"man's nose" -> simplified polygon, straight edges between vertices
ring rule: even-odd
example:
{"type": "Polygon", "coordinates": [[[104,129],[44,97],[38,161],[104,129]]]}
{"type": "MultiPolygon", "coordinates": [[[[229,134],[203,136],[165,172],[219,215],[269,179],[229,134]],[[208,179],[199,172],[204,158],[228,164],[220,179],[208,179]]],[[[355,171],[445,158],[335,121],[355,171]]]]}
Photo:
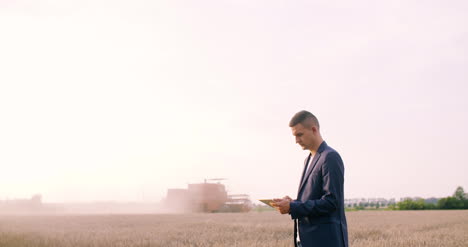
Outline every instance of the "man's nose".
{"type": "Polygon", "coordinates": [[[299,144],[299,138],[297,137],[295,139],[297,144],[298,142],[299,144]]]}

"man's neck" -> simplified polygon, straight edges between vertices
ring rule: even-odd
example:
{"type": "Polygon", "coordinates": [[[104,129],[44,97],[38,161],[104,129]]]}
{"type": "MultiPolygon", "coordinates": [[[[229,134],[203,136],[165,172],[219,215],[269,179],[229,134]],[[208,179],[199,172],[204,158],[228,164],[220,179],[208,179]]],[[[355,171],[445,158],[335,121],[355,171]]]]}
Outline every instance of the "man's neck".
{"type": "Polygon", "coordinates": [[[317,153],[318,149],[322,143],[324,141],[322,140],[324,139],[320,138],[313,147],[309,149],[310,152],[313,157],[316,153],[317,153]]]}

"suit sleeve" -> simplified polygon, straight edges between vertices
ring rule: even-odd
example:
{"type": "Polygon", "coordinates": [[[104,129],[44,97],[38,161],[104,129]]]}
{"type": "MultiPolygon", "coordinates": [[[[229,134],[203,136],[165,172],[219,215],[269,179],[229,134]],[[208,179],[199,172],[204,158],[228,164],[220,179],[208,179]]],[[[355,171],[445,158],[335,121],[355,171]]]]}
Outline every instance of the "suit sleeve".
{"type": "Polygon", "coordinates": [[[343,190],[344,177],[343,164],[341,158],[338,153],[334,152],[328,154],[322,168],[322,191],[323,195],[320,199],[312,200],[308,200],[304,202],[297,200],[290,202],[290,210],[291,218],[295,219],[307,216],[315,217],[330,214],[339,208],[339,199],[343,190]]]}

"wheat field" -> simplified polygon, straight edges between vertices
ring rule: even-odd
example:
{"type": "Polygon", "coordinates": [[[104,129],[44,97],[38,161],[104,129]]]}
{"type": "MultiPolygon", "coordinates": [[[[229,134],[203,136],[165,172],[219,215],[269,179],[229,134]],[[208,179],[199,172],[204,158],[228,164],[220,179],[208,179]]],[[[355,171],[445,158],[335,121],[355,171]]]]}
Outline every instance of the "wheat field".
{"type": "MultiPolygon", "coordinates": [[[[263,212],[214,214],[158,215],[83,215],[15,216],[0,215],[0,246],[17,247],[65,247],[69,246],[77,247],[162,246],[166,247],[185,246],[201,247],[210,246],[261,246],[293,246],[292,237],[293,224],[288,216],[271,212],[263,212]]],[[[405,247],[409,246],[454,247],[468,247],[468,211],[455,210],[453,211],[365,211],[347,212],[350,246],[355,247],[405,247]]]]}

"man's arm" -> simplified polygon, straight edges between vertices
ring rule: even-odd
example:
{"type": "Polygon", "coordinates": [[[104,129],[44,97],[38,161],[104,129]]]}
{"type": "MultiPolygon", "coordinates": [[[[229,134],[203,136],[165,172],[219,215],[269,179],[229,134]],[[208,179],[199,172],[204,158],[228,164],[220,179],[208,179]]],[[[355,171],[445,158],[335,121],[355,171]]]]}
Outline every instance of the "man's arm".
{"type": "Polygon", "coordinates": [[[297,200],[290,202],[290,210],[291,218],[295,219],[307,216],[317,216],[326,215],[333,212],[339,208],[338,202],[339,203],[340,192],[344,182],[344,174],[342,161],[338,153],[334,152],[328,154],[322,168],[323,185],[322,189],[324,193],[320,199],[314,200],[308,200],[304,202],[297,200]]]}

